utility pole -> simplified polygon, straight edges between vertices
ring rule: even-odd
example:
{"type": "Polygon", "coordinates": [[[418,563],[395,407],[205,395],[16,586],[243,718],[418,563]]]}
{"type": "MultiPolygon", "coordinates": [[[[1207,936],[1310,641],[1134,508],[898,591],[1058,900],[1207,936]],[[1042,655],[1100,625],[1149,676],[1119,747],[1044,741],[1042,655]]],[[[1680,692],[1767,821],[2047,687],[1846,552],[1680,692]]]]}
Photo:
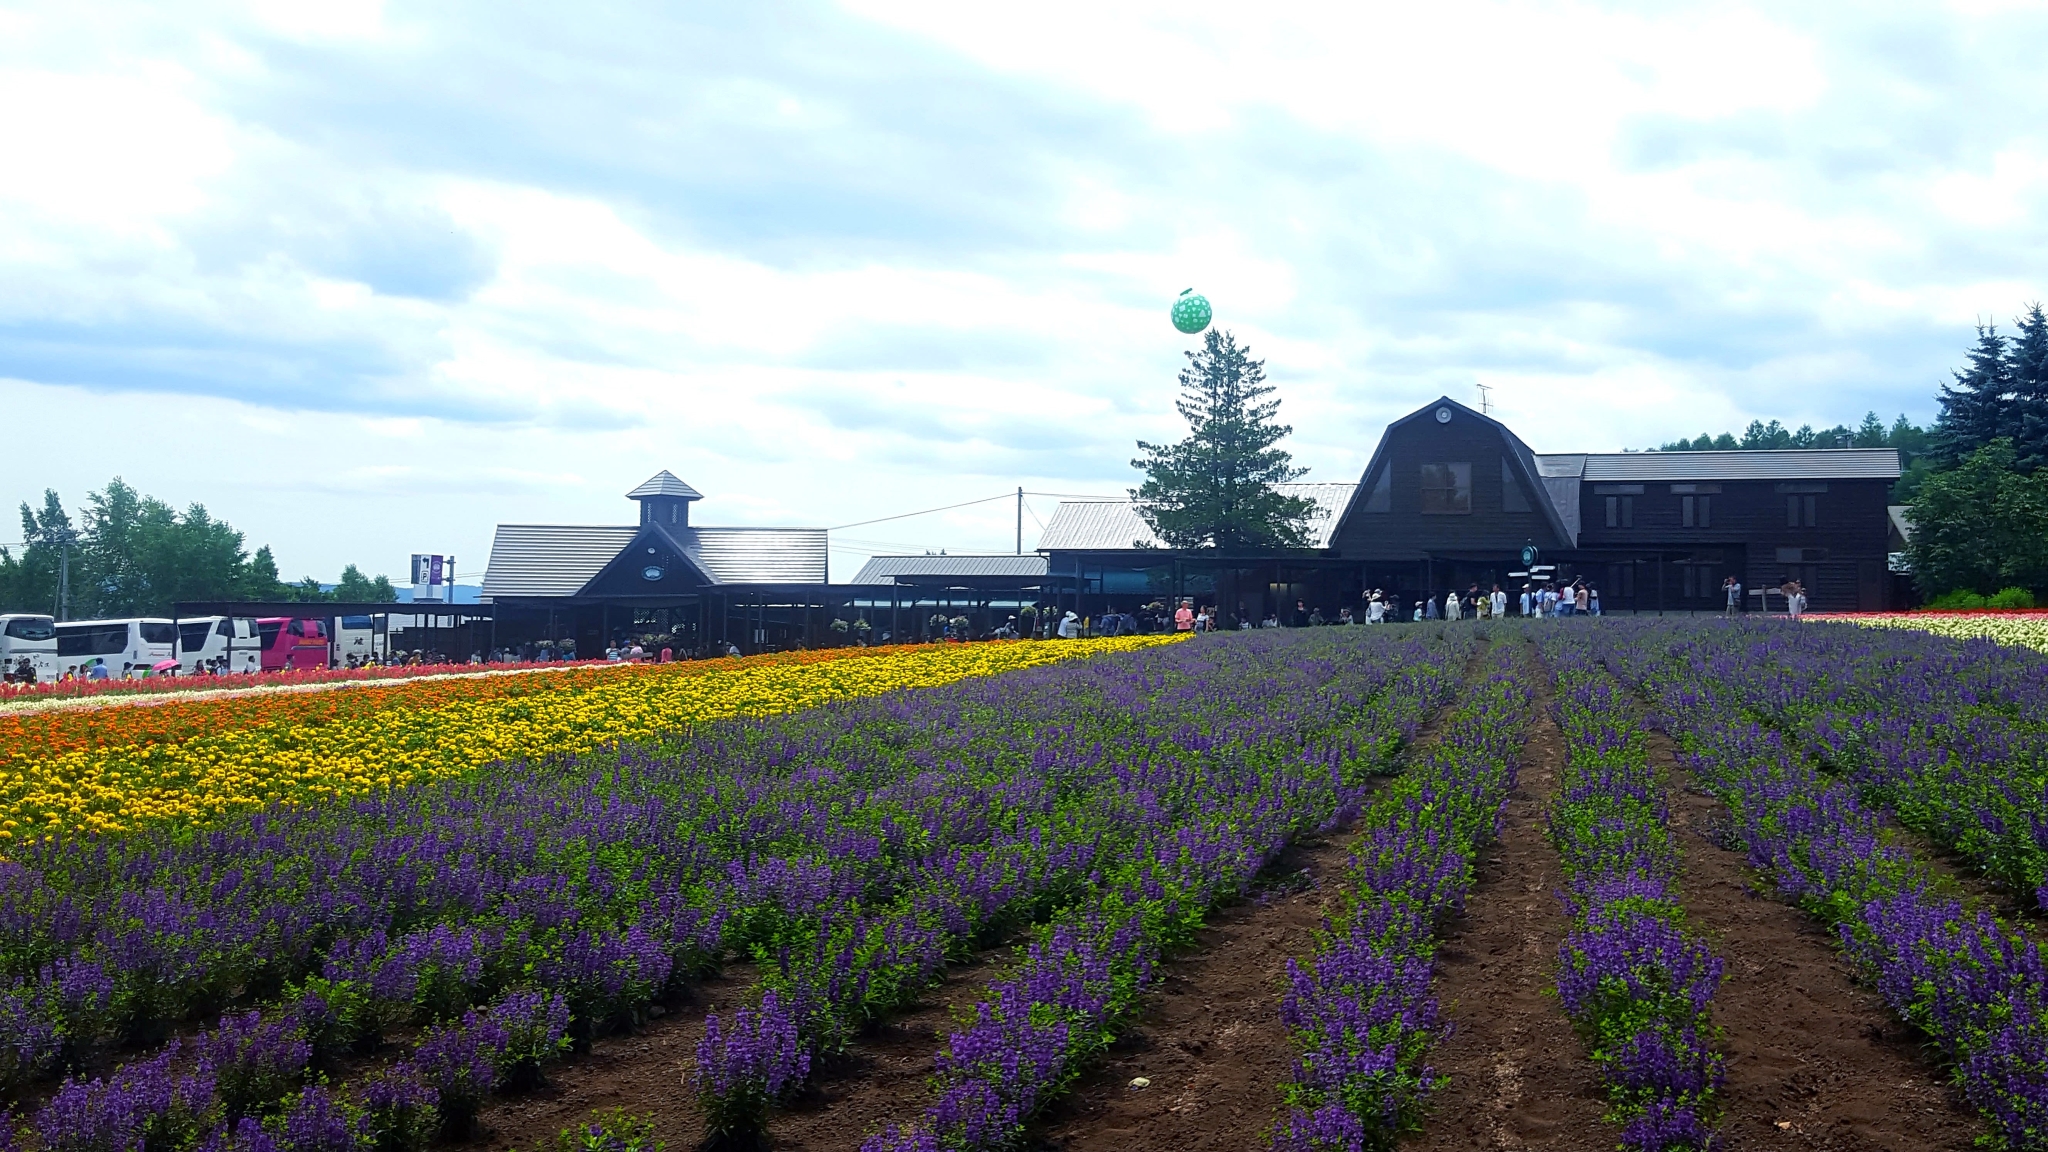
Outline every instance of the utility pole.
{"type": "Polygon", "coordinates": [[[1016,525],[1016,554],[1021,556],[1022,525],[1023,513],[1024,490],[1021,485],[1017,488],[1016,525]]]}
{"type": "Polygon", "coordinates": [[[68,618],[68,566],[69,550],[75,540],[75,530],[64,528],[53,534],[60,546],[60,563],[58,576],[55,615],[56,620],[63,621],[68,618]]]}

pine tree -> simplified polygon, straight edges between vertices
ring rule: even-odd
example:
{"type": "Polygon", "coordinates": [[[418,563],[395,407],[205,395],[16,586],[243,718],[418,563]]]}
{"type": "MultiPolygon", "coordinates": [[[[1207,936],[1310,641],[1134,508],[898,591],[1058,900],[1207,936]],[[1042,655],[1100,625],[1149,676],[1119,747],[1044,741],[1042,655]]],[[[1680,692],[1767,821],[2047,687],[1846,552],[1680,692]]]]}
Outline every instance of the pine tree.
{"type": "Polygon", "coordinates": [[[1997,332],[1995,325],[1979,326],[1977,344],[1968,355],[1969,365],[1966,370],[1953,372],[1954,385],[1943,385],[1938,396],[1941,412],[1932,431],[1932,453],[1939,468],[1954,467],[1977,450],[2010,431],[2011,377],[2007,337],[1997,332]]]}
{"type": "Polygon", "coordinates": [[[2011,429],[2015,441],[2016,465],[2021,471],[2031,473],[2048,465],[2048,319],[2040,302],[2035,302],[2016,321],[2016,333],[2008,348],[2008,369],[2012,392],[2012,412],[2011,429]]]}
{"type": "Polygon", "coordinates": [[[1291,465],[1291,454],[1275,446],[1293,430],[1274,421],[1280,401],[1264,399],[1276,390],[1264,382],[1263,361],[1253,360],[1228,331],[1209,330],[1201,350],[1186,353],[1191,365],[1178,376],[1182,394],[1175,407],[1190,426],[1190,436],[1173,446],[1137,442],[1143,455],[1131,464],[1146,474],[1145,482],[1130,492],[1146,520],[1161,539],[1176,548],[1211,547],[1226,551],[1308,546],[1307,522],[1316,507],[1312,500],[1280,494],[1273,485],[1294,480],[1307,471],[1291,465]]]}

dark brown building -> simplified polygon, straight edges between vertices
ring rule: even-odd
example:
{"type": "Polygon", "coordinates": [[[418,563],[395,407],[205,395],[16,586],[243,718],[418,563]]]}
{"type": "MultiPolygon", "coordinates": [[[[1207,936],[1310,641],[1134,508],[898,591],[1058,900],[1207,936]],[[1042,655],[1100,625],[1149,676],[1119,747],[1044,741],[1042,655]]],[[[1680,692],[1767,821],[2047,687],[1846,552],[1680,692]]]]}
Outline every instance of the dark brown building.
{"type": "Polygon", "coordinates": [[[1561,582],[1583,577],[1600,592],[1604,611],[1719,610],[1727,575],[1742,581],[1750,610],[1766,604],[1756,593],[1799,579],[1814,610],[1883,610],[1894,595],[1886,558],[1896,547],[1887,496],[1900,471],[1896,451],[1880,449],[1537,454],[1496,420],[1445,397],[1389,425],[1358,485],[1298,485],[1326,511],[1314,528],[1316,549],[1282,555],[1228,558],[1157,548],[1133,507],[1123,502],[1062,504],[1041,542],[1053,577],[1067,576],[1085,608],[1093,595],[1114,604],[1116,593],[1192,595],[1244,603],[1253,617],[1303,598],[1329,615],[1376,587],[1407,604],[1452,589],[1504,587],[1513,597],[1529,579],[1525,548],[1561,582]]]}

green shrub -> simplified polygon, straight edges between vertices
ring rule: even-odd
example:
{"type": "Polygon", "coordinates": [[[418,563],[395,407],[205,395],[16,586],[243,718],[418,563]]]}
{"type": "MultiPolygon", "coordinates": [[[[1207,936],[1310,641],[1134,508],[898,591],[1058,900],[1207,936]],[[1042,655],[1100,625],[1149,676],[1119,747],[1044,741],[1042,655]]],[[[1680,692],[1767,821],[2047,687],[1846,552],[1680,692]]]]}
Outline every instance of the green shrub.
{"type": "Polygon", "coordinates": [[[1954,590],[1935,598],[1925,605],[1926,610],[1951,611],[1978,609],[2030,609],[2036,606],[2034,595],[2027,589],[2016,587],[2006,587],[1990,597],[1965,589],[1954,590]]]}

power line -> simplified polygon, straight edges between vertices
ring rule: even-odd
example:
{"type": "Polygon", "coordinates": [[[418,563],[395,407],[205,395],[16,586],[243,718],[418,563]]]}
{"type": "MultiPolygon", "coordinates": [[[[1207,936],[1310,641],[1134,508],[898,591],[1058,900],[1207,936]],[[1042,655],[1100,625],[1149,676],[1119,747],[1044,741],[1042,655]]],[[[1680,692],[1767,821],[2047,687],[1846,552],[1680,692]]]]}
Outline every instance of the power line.
{"type": "Polygon", "coordinates": [[[833,531],[902,519],[1002,500],[1014,499],[1014,492],[1006,492],[999,495],[960,503],[837,526],[827,529],[833,531]]]}

